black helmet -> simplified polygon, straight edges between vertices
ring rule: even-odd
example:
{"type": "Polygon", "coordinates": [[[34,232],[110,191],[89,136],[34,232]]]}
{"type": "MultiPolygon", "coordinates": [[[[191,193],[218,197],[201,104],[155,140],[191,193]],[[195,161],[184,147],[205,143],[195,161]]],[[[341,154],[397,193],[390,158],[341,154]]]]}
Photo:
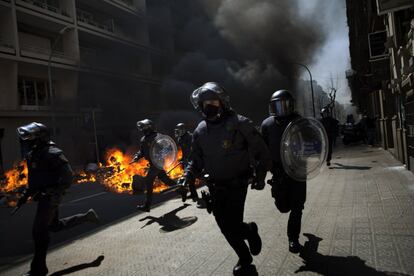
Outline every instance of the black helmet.
{"type": "Polygon", "coordinates": [[[195,109],[201,112],[203,116],[208,120],[213,121],[221,117],[221,114],[225,111],[230,110],[230,100],[229,96],[226,92],[218,83],[212,82],[207,82],[200,87],[193,91],[190,99],[195,109]],[[208,100],[218,100],[221,105],[215,114],[209,114],[208,110],[203,110],[203,102],[208,100]]]}
{"type": "Polygon", "coordinates": [[[152,121],[148,119],[145,119],[137,122],[137,126],[138,130],[142,132],[146,135],[154,131],[154,125],[152,121]]]}
{"type": "Polygon", "coordinates": [[[328,106],[327,106],[321,109],[321,116],[322,118],[326,118],[330,116],[330,110],[328,106]]]}
{"type": "Polygon", "coordinates": [[[269,104],[269,113],[271,116],[280,117],[285,117],[290,115],[294,112],[295,106],[295,101],[290,91],[286,90],[278,90],[272,94],[269,104]]]}
{"type": "Polygon", "coordinates": [[[174,130],[174,134],[176,138],[183,136],[187,131],[186,125],[183,123],[178,123],[175,128],[174,130]]]}
{"type": "Polygon", "coordinates": [[[32,122],[32,123],[18,127],[17,129],[17,133],[20,139],[26,143],[31,145],[28,147],[32,148],[37,146],[41,144],[45,144],[50,141],[50,134],[49,130],[44,124],[35,122],[32,122]]]}

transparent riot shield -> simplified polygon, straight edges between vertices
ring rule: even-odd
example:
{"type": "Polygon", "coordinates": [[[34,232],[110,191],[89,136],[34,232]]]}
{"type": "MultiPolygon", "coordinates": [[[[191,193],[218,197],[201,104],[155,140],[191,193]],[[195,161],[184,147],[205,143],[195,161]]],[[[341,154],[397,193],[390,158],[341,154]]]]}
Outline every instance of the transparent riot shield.
{"type": "Polygon", "coordinates": [[[159,169],[163,169],[168,168],[176,162],[177,158],[177,152],[178,154],[177,146],[174,140],[168,135],[158,134],[154,140],[150,147],[150,158],[152,163],[159,169]]]}
{"type": "Polygon", "coordinates": [[[290,123],[283,133],[281,143],[281,154],[282,164],[285,171],[289,176],[298,181],[306,181],[318,175],[326,159],[328,151],[328,138],[325,130],[322,124],[314,118],[300,118],[290,123]]]}

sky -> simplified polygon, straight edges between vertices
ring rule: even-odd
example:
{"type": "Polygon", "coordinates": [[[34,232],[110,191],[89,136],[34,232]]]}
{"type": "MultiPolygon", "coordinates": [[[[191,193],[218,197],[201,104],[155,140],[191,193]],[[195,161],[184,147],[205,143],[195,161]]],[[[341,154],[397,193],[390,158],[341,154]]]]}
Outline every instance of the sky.
{"type": "MultiPolygon", "coordinates": [[[[349,103],[350,99],[350,92],[345,75],[345,71],[351,68],[350,63],[348,29],[346,15],[346,5],[345,0],[301,0],[302,13],[311,13],[323,19],[327,38],[325,42],[318,52],[313,63],[309,67],[313,77],[325,90],[330,86],[331,75],[334,79],[334,84],[338,86],[337,100],[342,103],[349,103]],[[323,6],[322,11],[317,11],[323,6]]],[[[306,79],[310,78],[305,69],[302,78],[306,79]]]]}

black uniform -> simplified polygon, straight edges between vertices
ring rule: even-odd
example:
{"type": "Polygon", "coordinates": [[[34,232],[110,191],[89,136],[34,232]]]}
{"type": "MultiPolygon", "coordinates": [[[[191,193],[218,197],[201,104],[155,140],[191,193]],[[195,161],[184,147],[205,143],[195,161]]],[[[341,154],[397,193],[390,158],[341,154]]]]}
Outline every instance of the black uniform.
{"type": "Polygon", "coordinates": [[[65,218],[59,219],[59,206],[66,189],[72,184],[72,170],[67,160],[62,151],[52,142],[48,142],[33,149],[26,158],[28,167],[28,185],[27,196],[33,196],[38,202],[37,209],[33,225],[32,233],[34,241],[35,249],[34,257],[31,264],[31,275],[46,275],[48,271],[46,264],[46,255],[50,239],[49,235],[49,231],[56,232],[77,225],[86,221],[92,221],[97,220],[96,215],[92,210],[84,214],[79,214],[65,218]]]}
{"type": "Polygon", "coordinates": [[[276,206],[282,213],[290,212],[287,230],[288,239],[292,241],[298,240],[301,228],[302,211],[306,200],[306,182],[300,182],[293,179],[287,175],[283,168],[281,161],[280,145],[282,136],[284,131],[290,122],[301,117],[297,114],[293,114],[278,120],[275,116],[271,116],[264,120],[261,127],[261,131],[264,139],[270,150],[272,156],[273,164],[272,172],[273,176],[272,181],[272,196],[274,197],[276,206]]]}
{"type": "Polygon", "coordinates": [[[186,177],[194,178],[202,172],[209,175],[212,183],[214,183],[214,189],[211,193],[213,200],[213,213],[221,231],[240,259],[239,263],[250,264],[252,259],[248,248],[244,240],[249,238],[252,232],[250,225],[243,222],[244,207],[248,185],[248,179],[252,176],[251,157],[255,158],[258,162],[258,170],[267,171],[271,166],[271,157],[265,144],[250,120],[230,110],[224,113],[218,121],[212,122],[205,120],[200,123],[193,134],[193,139],[191,160],[185,172],[186,177]]]}
{"type": "Polygon", "coordinates": [[[323,125],[326,131],[328,138],[328,153],[326,161],[329,166],[332,156],[333,147],[338,131],[338,121],[332,117],[328,116],[328,117],[321,118],[320,121],[323,125]]]}
{"type": "MultiPolygon", "coordinates": [[[[186,168],[190,160],[191,152],[192,139],[193,137],[191,133],[187,131],[182,135],[177,137],[177,141],[182,151],[182,158],[181,160],[183,168],[186,168]]],[[[195,185],[195,181],[191,181],[191,183],[189,183],[189,188],[191,195],[193,199],[199,198],[198,197],[195,185]]]]}
{"type": "Polygon", "coordinates": [[[140,148],[139,152],[135,155],[134,160],[138,160],[142,157],[149,161],[149,169],[147,174],[145,178],[146,192],[147,190],[146,201],[145,205],[148,209],[150,207],[152,202],[153,186],[154,181],[156,177],[164,183],[169,186],[176,185],[176,182],[168,177],[164,170],[158,168],[151,162],[150,153],[151,145],[154,141],[159,133],[153,131],[145,135],[141,139],[140,144],[140,148]]]}
{"type": "Polygon", "coordinates": [[[192,135],[191,133],[187,131],[182,135],[178,137],[177,138],[178,145],[179,145],[181,149],[183,154],[182,157],[183,166],[186,167],[190,159],[191,151],[192,135]]]}

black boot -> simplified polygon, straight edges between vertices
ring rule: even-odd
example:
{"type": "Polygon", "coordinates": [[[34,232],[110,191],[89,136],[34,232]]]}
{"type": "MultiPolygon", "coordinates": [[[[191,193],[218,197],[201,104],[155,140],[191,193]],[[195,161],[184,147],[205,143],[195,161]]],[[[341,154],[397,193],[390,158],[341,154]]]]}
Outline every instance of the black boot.
{"type": "Polygon", "coordinates": [[[46,267],[45,270],[41,271],[37,271],[31,270],[21,275],[24,276],[46,276],[48,272],[48,270],[46,267]]]}
{"type": "Polygon", "coordinates": [[[290,252],[295,254],[300,252],[300,251],[302,247],[298,240],[297,239],[295,240],[289,240],[289,250],[290,252]]]}
{"type": "Polygon", "coordinates": [[[150,204],[146,203],[142,205],[137,205],[137,208],[142,211],[149,212],[150,212],[150,208],[151,208],[150,204]]]}
{"type": "Polygon", "coordinates": [[[87,213],[86,214],[85,219],[89,222],[96,223],[94,224],[99,224],[100,222],[100,220],[97,214],[94,210],[95,209],[89,209],[87,213]]]}
{"type": "Polygon", "coordinates": [[[197,193],[193,194],[192,192],[190,195],[190,199],[191,198],[193,202],[198,202],[198,200],[199,198],[197,193]]]}
{"type": "Polygon", "coordinates": [[[251,254],[255,256],[259,254],[261,252],[262,246],[262,242],[258,232],[258,228],[256,223],[254,222],[250,222],[249,225],[250,230],[247,239],[248,241],[251,254]]]}
{"type": "Polygon", "coordinates": [[[236,265],[233,269],[233,274],[237,276],[246,275],[257,275],[257,272],[255,266],[251,264],[253,260],[251,256],[249,257],[251,258],[244,260],[239,259],[239,260],[236,265]]]}
{"type": "Polygon", "coordinates": [[[21,275],[24,276],[45,276],[48,274],[46,273],[36,273],[29,271],[21,275]]]}

